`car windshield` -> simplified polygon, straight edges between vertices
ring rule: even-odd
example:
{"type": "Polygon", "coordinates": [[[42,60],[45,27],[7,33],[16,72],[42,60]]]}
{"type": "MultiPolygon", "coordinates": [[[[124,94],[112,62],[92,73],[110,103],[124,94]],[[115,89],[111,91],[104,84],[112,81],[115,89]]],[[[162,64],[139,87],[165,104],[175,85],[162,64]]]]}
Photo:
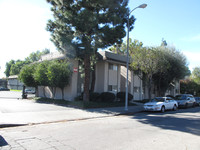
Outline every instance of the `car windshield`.
{"type": "Polygon", "coordinates": [[[182,100],[186,99],[186,96],[182,95],[178,95],[174,98],[177,100],[182,100]]]}
{"type": "Polygon", "coordinates": [[[160,97],[159,97],[152,99],[151,102],[164,102],[164,98],[160,97]]]}

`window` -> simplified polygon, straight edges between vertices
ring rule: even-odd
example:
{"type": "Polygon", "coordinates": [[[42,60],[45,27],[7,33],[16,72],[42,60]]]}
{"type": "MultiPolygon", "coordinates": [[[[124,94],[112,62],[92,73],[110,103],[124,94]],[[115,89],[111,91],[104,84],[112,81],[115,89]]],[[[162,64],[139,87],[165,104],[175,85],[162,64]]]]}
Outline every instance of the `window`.
{"type": "Polygon", "coordinates": [[[113,70],[117,71],[118,70],[118,66],[113,64],[109,64],[109,70],[113,70]]]}
{"type": "Polygon", "coordinates": [[[117,92],[117,85],[108,85],[108,91],[117,92]]]}
{"type": "Polygon", "coordinates": [[[140,87],[134,87],[134,93],[139,93],[140,91],[140,87]]]}

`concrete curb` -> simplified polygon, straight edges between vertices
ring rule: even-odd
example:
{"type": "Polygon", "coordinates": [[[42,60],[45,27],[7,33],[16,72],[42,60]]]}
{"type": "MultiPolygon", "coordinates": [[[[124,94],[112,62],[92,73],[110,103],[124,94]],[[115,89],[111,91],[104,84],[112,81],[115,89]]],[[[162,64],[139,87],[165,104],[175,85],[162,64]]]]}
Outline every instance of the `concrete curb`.
{"type": "Polygon", "coordinates": [[[0,129],[3,128],[16,127],[21,126],[25,126],[29,124],[0,124],[0,129]]]}

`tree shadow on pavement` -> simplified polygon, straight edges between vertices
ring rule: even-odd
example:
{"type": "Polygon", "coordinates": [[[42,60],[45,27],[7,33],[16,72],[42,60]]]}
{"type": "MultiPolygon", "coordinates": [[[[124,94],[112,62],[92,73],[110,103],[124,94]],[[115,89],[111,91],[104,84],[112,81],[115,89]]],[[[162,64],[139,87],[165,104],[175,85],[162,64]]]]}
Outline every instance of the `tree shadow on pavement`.
{"type": "Polygon", "coordinates": [[[200,109],[199,107],[197,108],[183,109],[173,112],[175,111],[168,111],[164,113],[146,112],[133,117],[133,119],[137,119],[140,122],[144,124],[149,124],[153,126],[158,127],[163,129],[172,130],[184,132],[200,136],[200,109]]]}
{"type": "Polygon", "coordinates": [[[9,145],[8,144],[4,138],[0,135],[0,147],[3,146],[9,145]]]}

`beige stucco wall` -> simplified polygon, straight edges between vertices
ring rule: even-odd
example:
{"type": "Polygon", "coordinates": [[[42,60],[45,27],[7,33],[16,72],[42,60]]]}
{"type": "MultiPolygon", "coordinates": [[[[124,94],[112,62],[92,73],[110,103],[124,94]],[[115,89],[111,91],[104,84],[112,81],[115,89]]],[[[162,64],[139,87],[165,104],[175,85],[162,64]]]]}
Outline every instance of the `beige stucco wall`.
{"type": "Polygon", "coordinates": [[[109,70],[109,75],[108,76],[109,80],[108,81],[108,85],[117,85],[118,81],[118,75],[116,70],[109,70]]]}
{"type": "Polygon", "coordinates": [[[134,100],[142,100],[143,99],[142,94],[142,80],[136,75],[133,76],[134,80],[134,88],[133,89],[134,95],[133,93],[134,97],[134,100]],[[140,91],[136,92],[134,89],[135,88],[136,88],[140,91]]]}
{"type": "Polygon", "coordinates": [[[104,92],[104,86],[105,72],[105,62],[103,61],[99,61],[101,62],[97,62],[96,67],[96,81],[95,88],[95,92],[100,92],[98,93],[104,92]]]}
{"type": "Polygon", "coordinates": [[[105,66],[104,70],[105,68],[104,73],[104,92],[107,92],[108,90],[108,69],[109,65],[108,62],[105,62],[105,66]]]}
{"type": "MultiPolygon", "coordinates": [[[[126,90],[126,82],[127,70],[125,66],[121,66],[121,72],[120,76],[121,74],[121,79],[120,83],[121,87],[120,88],[121,90],[119,91],[125,92],[126,90]]],[[[128,87],[128,92],[131,93],[131,88],[132,90],[131,86],[131,84],[132,86],[131,81],[134,81],[132,79],[132,75],[130,74],[132,74],[130,70],[129,69],[128,75],[129,73],[128,80],[128,85],[129,89],[128,87]]]]}
{"type": "Polygon", "coordinates": [[[117,65],[118,69],[117,71],[115,70],[109,70],[109,64],[110,62],[103,61],[96,63],[96,77],[95,92],[101,93],[103,92],[107,92],[108,90],[108,85],[117,85],[117,91],[120,91],[121,85],[120,87],[120,83],[121,79],[120,81],[121,66],[117,64],[113,63],[110,63],[116,65],[117,65]]]}

